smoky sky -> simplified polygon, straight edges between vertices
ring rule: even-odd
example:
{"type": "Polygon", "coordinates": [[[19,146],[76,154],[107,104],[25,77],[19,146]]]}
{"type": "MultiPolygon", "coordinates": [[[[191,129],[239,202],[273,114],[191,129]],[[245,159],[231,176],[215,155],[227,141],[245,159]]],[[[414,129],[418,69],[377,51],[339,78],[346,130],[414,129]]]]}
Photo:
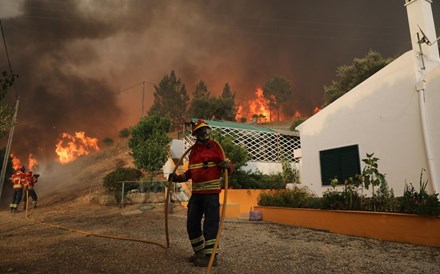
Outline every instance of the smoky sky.
{"type": "MultiPolygon", "coordinates": [[[[404,0],[318,0],[314,1],[306,0],[224,0],[220,1],[192,0],[181,1],[107,0],[88,1],[84,0],[35,0],[19,1],[0,1],[2,21],[12,69],[19,77],[15,89],[9,91],[8,98],[10,105],[19,96],[20,104],[12,151],[24,160],[30,152],[38,159],[55,160],[55,145],[62,132],[86,131],[86,135],[101,140],[105,137],[117,138],[119,131],[136,123],[142,114],[142,107],[147,111],[153,102],[154,85],[173,70],[185,84],[190,95],[200,80],[205,82],[212,94],[220,94],[226,82],[236,95],[236,102],[245,104],[247,100],[255,98],[255,90],[275,76],[282,76],[291,82],[293,88],[295,108],[306,116],[311,114],[314,107],[322,105],[323,87],[336,78],[336,67],[352,63],[354,58],[365,56],[371,48],[386,57],[396,57],[411,49],[408,23],[404,0]],[[142,104],[142,93],[146,98],[142,104]]],[[[440,33],[440,1],[435,0],[432,6],[438,36],[440,33]]],[[[9,70],[4,47],[0,56],[0,70],[9,70]]],[[[6,144],[6,137],[0,141],[6,144]]]]}

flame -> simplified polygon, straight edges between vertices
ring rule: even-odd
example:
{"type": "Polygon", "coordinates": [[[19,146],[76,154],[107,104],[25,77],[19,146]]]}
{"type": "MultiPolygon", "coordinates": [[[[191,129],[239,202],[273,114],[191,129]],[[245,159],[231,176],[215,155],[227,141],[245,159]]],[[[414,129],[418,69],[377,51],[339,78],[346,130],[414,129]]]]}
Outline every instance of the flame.
{"type": "MultiPolygon", "coordinates": [[[[286,116],[280,108],[279,115],[275,111],[271,113],[269,106],[269,100],[264,97],[262,88],[257,88],[255,93],[256,97],[255,99],[249,100],[243,104],[238,104],[235,119],[237,121],[244,117],[249,121],[255,118],[257,119],[257,123],[264,123],[273,122],[274,118],[280,121],[291,119],[297,119],[306,117],[299,111],[297,111],[292,115],[286,116]]],[[[322,109],[315,107],[312,114],[315,114],[322,109]]],[[[275,97],[271,97],[272,102],[276,102],[275,97]]]]}
{"type": "Polygon", "coordinates": [[[235,120],[237,121],[241,121],[239,120],[244,116],[242,115],[243,111],[243,106],[240,104],[238,104],[236,112],[235,120]]]}
{"type": "Polygon", "coordinates": [[[10,156],[12,159],[12,165],[14,170],[18,170],[22,165],[20,159],[19,159],[14,155],[11,153],[10,156]]]}
{"type": "Polygon", "coordinates": [[[258,97],[252,100],[248,100],[246,106],[244,106],[239,104],[237,110],[236,117],[235,117],[238,122],[243,116],[248,120],[254,119],[254,116],[257,116],[257,122],[259,123],[268,122],[271,116],[268,105],[268,101],[263,95],[263,91],[261,88],[257,88],[255,94],[258,97]]]}
{"type": "Polygon", "coordinates": [[[55,151],[58,156],[58,161],[63,164],[65,164],[75,160],[80,156],[87,155],[91,152],[95,151],[99,151],[99,148],[97,144],[98,139],[96,138],[86,137],[85,132],[81,131],[75,133],[75,135],[73,136],[67,133],[62,132],[62,137],[56,145],[56,149],[55,151]]]}
{"type": "Polygon", "coordinates": [[[33,156],[32,154],[29,154],[28,159],[28,169],[31,171],[35,168],[38,162],[33,156]]]}

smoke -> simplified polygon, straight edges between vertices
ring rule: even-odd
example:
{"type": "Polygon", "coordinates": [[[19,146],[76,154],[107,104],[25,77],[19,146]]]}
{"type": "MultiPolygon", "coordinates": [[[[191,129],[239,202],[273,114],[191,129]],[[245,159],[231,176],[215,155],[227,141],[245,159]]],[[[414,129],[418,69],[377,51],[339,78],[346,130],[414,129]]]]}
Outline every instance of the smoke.
{"type": "MultiPolygon", "coordinates": [[[[213,94],[220,94],[225,83],[229,83],[238,103],[255,98],[255,90],[277,74],[292,82],[296,107],[302,113],[311,114],[314,108],[322,104],[323,86],[335,78],[336,67],[351,63],[354,58],[363,56],[372,48],[386,57],[396,56],[411,48],[404,1],[384,1],[380,0],[358,1],[347,0],[329,1],[285,1],[246,0],[208,1],[197,0],[181,1],[109,0],[105,1],[75,0],[24,0],[20,1],[2,1],[0,8],[4,13],[2,19],[12,67],[20,77],[17,82],[17,95],[21,98],[12,151],[24,160],[30,152],[40,161],[52,161],[55,157],[55,145],[63,132],[85,131],[87,135],[101,140],[105,137],[116,138],[120,130],[135,124],[140,117],[143,105],[146,112],[153,102],[153,84],[158,84],[162,77],[174,70],[186,85],[188,92],[192,93],[198,81],[204,80],[213,94]],[[145,104],[141,99],[144,92],[145,104]]],[[[437,29],[440,25],[440,1],[433,1],[437,29]]],[[[2,54],[0,70],[7,70],[7,60],[2,54]]],[[[13,104],[16,93],[11,89],[8,100],[13,104]]]]}

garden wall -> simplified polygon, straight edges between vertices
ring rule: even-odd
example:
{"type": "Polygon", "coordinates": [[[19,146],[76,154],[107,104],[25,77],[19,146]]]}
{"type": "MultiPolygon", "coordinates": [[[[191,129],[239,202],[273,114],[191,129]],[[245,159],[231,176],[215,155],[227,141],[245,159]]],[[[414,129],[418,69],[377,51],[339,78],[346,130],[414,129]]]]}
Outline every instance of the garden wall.
{"type": "MultiPolygon", "coordinates": [[[[251,208],[256,207],[260,193],[268,191],[269,190],[255,189],[228,189],[227,198],[227,205],[230,205],[234,207],[239,207],[239,210],[231,209],[235,212],[231,216],[229,213],[225,216],[229,218],[249,217],[249,212],[251,208]]],[[[223,205],[225,191],[223,190],[220,194],[220,201],[223,205]]],[[[225,211],[228,212],[228,207],[225,211]]]]}
{"type": "Polygon", "coordinates": [[[436,247],[440,247],[440,217],[425,217],[416,215],[393,213],[354,211],[321,210],[313,209],[283,208],[279,207],[267,207],[255,206],[254,209],[262,212],[262,220],[264,221],[327,231],[329,232],[368,238],[436,247]]]}

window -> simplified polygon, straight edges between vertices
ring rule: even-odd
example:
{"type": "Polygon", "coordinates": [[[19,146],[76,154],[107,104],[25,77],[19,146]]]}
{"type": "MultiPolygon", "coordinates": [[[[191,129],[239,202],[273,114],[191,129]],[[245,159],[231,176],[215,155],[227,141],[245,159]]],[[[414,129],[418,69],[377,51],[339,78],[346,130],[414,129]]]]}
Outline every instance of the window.
{"type": "Polygon", "coordinates": [[[349,146],[326,150],[320,151],[321,179],[323,185],[330,185],[332,179],[337,178],[341,184],[347,179],[361,173],[360,170],[360,165],[359,150],[358,145],[349,146]]]}

